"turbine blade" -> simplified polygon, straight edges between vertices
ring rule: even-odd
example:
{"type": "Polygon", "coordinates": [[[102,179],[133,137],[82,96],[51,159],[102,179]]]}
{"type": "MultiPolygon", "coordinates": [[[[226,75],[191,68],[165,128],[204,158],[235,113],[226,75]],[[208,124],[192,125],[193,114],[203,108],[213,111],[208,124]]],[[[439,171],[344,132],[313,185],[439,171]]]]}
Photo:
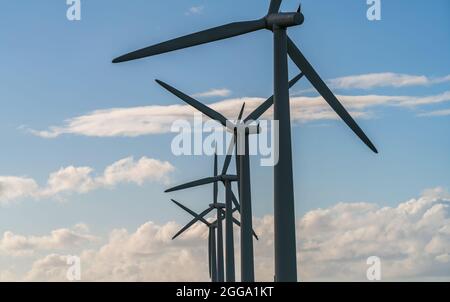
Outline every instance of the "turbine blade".
{"type": "Polygon", "coordinates": [[[242,117],[245,107],[245,101],[242,106],[238,117],[238,121],[239,121],[243,118],[242,117]]]}
{"type": "MultiPolygon", "coordinates": [[[[235,218],[233,216],[233,221],[236,225],[240,227],[241,225],[239,221],[235,218]]],[[[253,229],[252,231],[253,235],[257,241],[258,239],[259,241],[259,239],[255,231],[253,229]]]]}
{"type": "Polygon", "coordinates": [[[226,175],[227,172],[231,161],[234,148],[234,140],[233,138],[228,147],[227,154],[224,161],[224,165],[222,171],[222,175],[226,175]]]}
{"type": "MultiPolygon", "coordinates": [[[[222,176],[226,174],[229,167],[230,162],[231,162],[233,150],[234,148],[234,139],[233,139],[229,146],[225,160],[222,172],[222,176]]],[[[241,109],[237,119],[237,121],[241,121],[245,106],[245,102],[244,102],[241,109]]]]}
{"type": "MultiPolygon", "coordinates": [[[[261,117],[273,104],[273,96],[271,96],[259,106],[246,118],[244,122],[253,121],[255,121],[261,117]]],[[[289,83],[289,88],[293,87],[303,76],[303,73],[300,73],[292,79],[289,83]]]]}
{"type": "Polygon", "coordinates": [[[155,80],[157,83],[170,92],[188,104],[204,114],[210,118],[219,122],[224,126],[226,127],[227,119],[221,114],[200,102],[187,95],[173,87],[164,82],[159,80],[155,80]]]}
{"type": "Polygon", "coordinates": [[[278,13],[282,2],[282,0],[271,0],[271,1],[269,9],[268,14],[278,13]]]}
{"type": "Polygon", "coordinates": [[[177,191],[189,188],[195,187],[212,183],[217,181],[219,180],[215,177],[209,177],[194,181],[184,184],[168,189],[165,191],[166,193],[170,192],[177,191]]]}
{"type": "MultiPolygon", "coordinates": [[[[216,180],[213,184],[213,201],[215,205],[217,203],[218,193],[218,184],[216,180]]],[[[214,176],[216,179],[218,174],[217,157],[217,153],[215,153],[214,158],[214,176]]]]}
{"type": "Polygon", "coordinates": [[[263,19],[232,23],[191,34],[177,38],[138,50],[124,55],[114,59],[112,63],[118,63],[142,58],[152,56],[177,50],[203,44],[232,37],[241,35],[259,30],[265,28],[265,20],[263,19]]]}
{"type": "Polygon", "coordinates": [[[288,53],[291,58],[315,88],[338,115],[352,130],[374,153],[378,153],[377,149],[347,111],[342,105],[324,82],[306,59],[301,52],[290,38],[288,38],[288,53]]]}
{"type": "Polygon", "coordinates": [[[218,171],[217,156],[217,149],[214,155],[214,176],[216,177],[218,175],[218,171]]]}
{"type": "Polygon", "coordinates": [[[190,214],[195,218],[196,218],[203,223],[208,226],[211,224],[205,219],[201,216],[195,212],[191,210],[185,206],[173,199],[170,200],[175,203],[178,206],[190,214]]]}
{"type": "Polygon", "coordinates": [[[231,194],[232,200],[232,201],[235,207],[240,214],[240,205],[234,193],[231,190],[232,196],[231,194]]]}
{"type": "Polygon", "coordinates": [[[259,241],[259,238],[254,230],[252,230],[253,235],[255,238],[255,239],[259,241]]]}
{"type": "MultiPolygon", "coordinates": [[[[181,229],[172,237],[172,240],[178,237],[179,236],[193,225],[200,220],[197,218],[195,218],[193,219],[181,229]]],[[[203,217],[213,210],[215,208],[208,208],[200,214],[198,215],[201,217],[203,217]]]]}

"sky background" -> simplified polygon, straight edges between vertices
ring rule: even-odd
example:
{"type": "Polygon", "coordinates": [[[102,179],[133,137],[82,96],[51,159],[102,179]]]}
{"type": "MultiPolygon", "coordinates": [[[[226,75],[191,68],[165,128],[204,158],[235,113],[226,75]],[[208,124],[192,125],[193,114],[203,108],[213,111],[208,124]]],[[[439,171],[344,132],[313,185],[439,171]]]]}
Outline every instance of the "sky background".
{"type": "MultiPolygon", "coordinates": [[[[228,94],[198,98],[209,105],[227,99],[268,98],[273,90],[272,38],[269,32],[262,31],[231,39],[129,63],[112,64],[111,60],[121,54],[184,34],[235,21],[257,19],[266,13],[269,1],[251,0],[243,1],[139,0],[131,1],[82,0],[82,21],[71,22],[66,19],[67,6],[64,0],[22,1],[2,2],[0,13],[0,103],[0,135],[2,143],[0,162],[1,176],[34,179],[39,187],[45,187],[50,174],[65,167],[90,167],[94,176],[102,175],[105,168],[122,159],[132,156],[136,161],[143,157],[167,163],[173,168],[163,180],[150,173],[141,183],[132,176],[106,185],[102,182],[85,191],[72,188],[54,193],[21,195],[17,198],[6,198],[0,189],[0,234],[9,231],[26,236],[47,234],[56,229],[70,227],[80,223],[88,225],[91,232],[103,238],[116,228],[134,230],[149,220],[162,225],[172,220],[182,225],[190,218],[168,201],[174,196],[200,212],[211,200],[212,188],[208,187],[170,195],[162,193],[168,185],[208,176],[212,173],[212,157],[203,156],[191,157],[173,155],[170,148],[174,133],[152,133],[144,135],[98,137],[81,133],[63,134],[49,138],[32,131],[51,131],[52,126],[65,127],[66,121],[95,111],[158,105],[181,105],[181,101],[161,88],[153,80],[157,77],[192,95],[216,89],[226,89],[228,94]]],[[[417,196],[428,188],[448,188],[450,183],[450,111],[450,3],[445,0],[423,1],[382,1],[382,21],[369,22],[366,17],[367,5],[365,0],[321,1],[303,0],[305,24],[289,30],[289,34],[322,77],[331,83],[335,79],[333,91],[340,96],[406,96],[413,104],[403,105],[389,101],[367,107],[358,122],[380,151],[378,155],[372,154],[341,121],[327,118],[308,121],[301,118],[293,122],[293,148],[296,209],[298,218],[313,210],[332,207],[340,202],[351,203],[363,202],[392,207],[417,196]],[[359,87],[360,77],[352,87],[344,87],[342,78],[387,73],[393,75],[392,81],[381,76],[382,84],[370,83],[368,87],[359,87]],[[420,98],[426,100],[424,104],[414,104],[420,98]],[[397,84],[402,75],[407,83],[397,84]]],[[[252,191],[254,215],[259,218],[273,213],[273,167],[259,167],[256,156],[252,161],[252,191]]],[[[317,96],[305,78],[292,91],[293,97],[313,98],[317,96]]],[[[26,271],[33,258],[15,260],[17,271],[26,271]]],[[[299,1],[286,0],[281,8],[286,11],[295,11],[299,1]]],[[[298,69],[290,62],[290,76],[297,75],[298,69]]],[[[0,269],[8,267],[10,260],[0,260],[0,269]]],[[[229,117],[235,117],[240,107],[234,106],[229,117]]]]}

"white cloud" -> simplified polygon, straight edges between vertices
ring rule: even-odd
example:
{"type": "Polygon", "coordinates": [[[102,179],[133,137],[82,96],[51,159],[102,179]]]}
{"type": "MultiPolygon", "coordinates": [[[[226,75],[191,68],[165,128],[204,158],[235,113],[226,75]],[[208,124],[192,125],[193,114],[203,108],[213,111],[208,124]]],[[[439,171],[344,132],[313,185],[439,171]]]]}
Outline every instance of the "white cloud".
{"type": "MultiPolygon", "coordinates": [[[[191,121],[196,111],[188,105],[151,106],[128,108],[116,108],[96,111],[67,120],[64,126],[58,127],[52,127],[43,131],[29,130],[32,134],[45,138],[54,138],[64,134],[71,134],[95,137],[133,137],[170,132],[171,124],[178,119],[191,121]]],[[[355,118],[370,118],[372,115],[369,109],[379,106],[394,106],[408,108],[415,108],[421,106],[441,103],[450,101],[450,90],[440,94],[420,97],[410,96],[366,95],[353,96],[349,95],[337,95],[338,98],[355,118]]],[[[333,112],[321,96],[314,97],[294,96],[291,100],[291,117],[294,122],[305,122],[317,120],[325,120],[336,119],[337,115],[333,112]]],[[[207,105],[232,120],[235,119],[242,104],[246,103],[246,113],[251,112],[266,99],[253,97],[245,97],[229,99],[207,105]]],[[[272,115],[271,108],[265,115],[269,119],[272,115]]]]}
{"type": "Polygon", "coordinates": [[[77,247],[84,246],[88,243],[94,242],[98,239],[89,233],[89,229],[83,224],[75,225],[72,229],[64,228],[53,230],[49,235],[39,236],[27,236],[15,234],[11,231],[5,231],[2,238],[0,240],[0,251],[1,251],[8,255],[17,256],[29,256],[37,251],[44,250],[63,250],[77,247]]]}
{"type": "Polygon", "coordinates": [[[186,13],[184,14],[189,15],[197,15],[203,13],[204,9],[204,6],[200,5],[198,6],[194,6],[190,7],[186,13]]]}
{"type": "Polygon", "coordinates": [[[450,75],[442,77],[430,78],[423,75],[414,75],[387,72],[383,73],[373,73],[349,76],[336,78],[328,81],[331,87],[342,89],[368,89],[382,87],[396,87],[394,88],[412,86],[424,86],[443,83],[450,82],[450,75]]]}
{"type": "Polygon", "coordinates": [[[23,281],[36,281],[55,282],[63,282],[68,280],[66,276],[68,268],[67,261],[67,255],[60,255],[55,253],[45,256],[44,258],[37,260],[33,263],[32,268],[23,278],[23,281]]]}
{"type": "Polygon", "coordinates": [[[116,162],[105,168],[102,174],[97,176],[93,175],[94,170],[89,167],[80,167],[68,166],[50,174],[46,185],[42,187],[38,186],[35,180],[29,178],[25,178],[6,176],[0,176],[0,204],[6,204],[16,200],[31,197],[36,199],[45,198],[54,198],[58,199],[72,193],[83,194],[99,188],[110,188],[122,183],[133,183],[138,185],[142,185],[146,182],[153,182],[166,184],[169,180],[169,174],[174,171],[174,167],[167,161],[161,161],[147,157],[143,157],[136,161],[131,157],[127,157],[116,162]]]}
{"type": "MultiPolygon", "coordinates": [[[[421,97],[403,96],[371,95],[350,96],[346,95],[337,95],[337,97],[350,112],[354,117],[370,118],[372,115],[369,109],[380,106],[392,106],[413,109],[420,106],[442,103],[450,101],[450,91],[447,91],[441,94],[421,97]]],[[[299,122],[305,122],[315,120],[334,119],[338,118],[321,96],[315,97],[298,97],[292,98],[291,113],[293,120],[299,122]]]]}
{"type": "Polygon", "coordinates": [[[227,89],[213,89],[203,92],[194,94],[193,97],[203,98],[212,97],[226,97],[230,95],[231,93],[231,91],[227,89]]]}
{"type": "Polygon", "coordinates": [[[373,255],[381,258],[383,281],[431,278],[441,278],[450,279],[450,263],[445,264],[441,262],[449,252],[450,246],[449,235],[445,231],[450,225],[450,200],[447,193],[439,195],[435,189],[430,196],[426,193],[420,197],[400,204],[396,207],[379,207],[373,204],[362,203],[358,204],[341,203],[328,209],[320,209],[307,213],[299,223],[300,230],[304,232],[304,236],[300,243],[302,252],[299,257],[303,263],[304,278],[315,280],[339,278],[346,280],[364,280],[366,266],[364,260],[373,255]]]}
{"type": "Polygon", "coordinates": [[[107,186],[114,186],[120,183],[135,183],[141,186],[145,181],[164,183],[168,183],[169,179],[167,175],[174,171],[174,167],[169,163],[150,158],[144,157],[135,162],[132,157],[129,157],[118,161],[107,167],[104,172],[103,175],[95,180],[96,183],[107,186]]]}
{"type": "Polygon", "coordinates": [[[54,196],[61,193],[68,193],[72,192],[81,193],[85,193],[92,190],[96,185],[94,181],[91,176],[93,169],[89,167],[80,167],[68,166],[70,167],[62,168],[56,172],[50,174],[48,179],[47,186],[39,192],[39,195],[46,196],[54,196]]]}
{"type": "MultiPolygon", "coordinates": [[[[379,256],[382,262],[382,277],[384,281],[403,280],[450,280],[450,201],[449,194],[441,188],[425,191],[421,197],[409,200],[394,207],[381,207],[375,204],[365,203],[341,203],[327,208],[312,210],[299,219],[297,223],[299,271],[301,280],[365,281],[366,275],[366,259],[370,256],[379,256]]],[[[81,254],[81,261],[83,268],[82,279],[86,281],[207,281],[208,277],[207,271],[206,252],[207,228],[199,223],[173,242],[170,237],[181,227],[173,222],[162,225],[149,222],[140,226],[136,231],[131,233],[124,229],[116,229],[111,232],[107,243],[97,249],[86,249],[81,254]]],[[[260,238],[255,244],[255,267],[257,280],[270,281],[273,275],[273,217],[254,218],[254,227],[260,238]]],[[[66,267],[63,255],[52,254],[35,262],[25,278],[32,281],[59,280],[64,281],[66,267]]],[[[239,251],[239,243],[236,237],[236,251],[239,251]]],[[[237,268],[239,268],[239,253],[237,252],[237,268]]]]}
{"type": "Polygon", "coordinates": [[[431,117],[442,116],[446,116],[450,115],[450,109],[441,109],[443,110],[438,110],[434,111],[426,112],[419,114],[419,116],[424,117],[431,117]]]}
{"type": "MultiPolygon", "coordinates": [[[[81,253],[82,281],[139,281],[143,280],[150,281],[189,280],[196,281],[204,280],[207,276],[207,266],[204,260],[205,255],[204,244],[206,233],[202,227],[197,225],[185,236],[179,240],[174,241],[170,239],[180,226],[172,222],[161,226],[151,222],[147,222],[139,227],[135,232],[131,233],[124,229],[116,229],[111,232],[107,243],[96,250],[88,249],[81,253]]],[[[58,281],[66,281],[65,274],[67,270],[66,255],[53,253],[41,259],[36,260],[29,272],[25,275],[25,279],[31,281],[47,280],[58,281]]]]}
{"type": "Polygon", "coordinates": [[[32,196],[37,191],[38,187],[37,183],[33,179],[29,178],[22,177],[4,176],[0,176],[0,204],[6,204],[10,201],[18,198],[22,198],[32,196]]]}
{"type": "Polygon", "coordinates": [[[116,108],[94,111],[90,113],[67,120],[64,127],[50,127],[48,130],[42,131],[29,130],[35,135],[46,138],[52,138],[57,137],[63,134],[71,134],[95,137],[114,137],[118,136],[127,137],[134,137],[147,134],[156,134],[169,132],[172,122],[178,119],[185,119],[193,116],[194,110],[183,105],[159,106],[152,106],[125,108],[116,108]]]}
{"type": "Polygon", "coordinates": [[[19,280],[19,278],[14,271],[7,269],[0,271],[0,282],[14,282],[19,280]]]}

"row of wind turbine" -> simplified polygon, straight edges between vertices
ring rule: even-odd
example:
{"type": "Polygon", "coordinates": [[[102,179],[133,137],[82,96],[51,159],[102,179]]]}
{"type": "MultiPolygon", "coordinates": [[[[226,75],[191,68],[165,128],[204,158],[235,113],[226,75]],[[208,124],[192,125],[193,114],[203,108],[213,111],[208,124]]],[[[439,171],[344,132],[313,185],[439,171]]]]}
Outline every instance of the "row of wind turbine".
{"type": "MultiPolygon", "coordinates": [[[[275,281],[285,282],[290,281],[297,281],[297,255],[296,250],[294,186],[292,164],[291,122],[290,113],[288,70],[288,56],[292,60],[317,91],[329,105],[348,126],[373,152],[378,153],[377,149],[321,78],[296,45],[287,34],[287,28],[302,25],[304,21],[304,16],[300,5],[296,12],[279,12],[283,0],[271,0],[268,12],[264,17],[255,20],[231,23],[184,36],[164,42],[132,52],[114,59],[113,63],[123,62],[153,56],[203,44],[238,36],[264,29],[269,30],[273,34],[274,91],[273,104],[274,120],[279,122],[278,142],[279,146],[279,161],[274,167],[274,217],[275,281]]],[[[238,156],[239,176],[239,187],[241,207],[241,251],[242,263],[241,281],[254,281],[253,258],[253,250],[250,230],[251,226],[251,215],[249,169],[248,153],[238,156]]],[[[222,123],[225,118],[221,115],[210,113],[212,118],[222,123]]],[[[204,113],[208,112],[208,108],[202,104],[204,113]]]]}

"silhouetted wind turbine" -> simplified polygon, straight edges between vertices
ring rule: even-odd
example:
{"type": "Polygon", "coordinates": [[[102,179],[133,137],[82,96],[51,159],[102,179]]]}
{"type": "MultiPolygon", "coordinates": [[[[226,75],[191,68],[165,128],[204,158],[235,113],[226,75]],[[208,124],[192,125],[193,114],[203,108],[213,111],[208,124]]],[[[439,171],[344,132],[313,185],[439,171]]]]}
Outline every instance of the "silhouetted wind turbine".
{"type": "MultiPolygon", "coordinates": [[[[222,175],[226,175],[232,156],[232,150],[236,146],[236,171],[239,179],[238,183],[240,204],[241,225],[241,280],[249,282],[254,280],[254,262],[252,232],[253,234],[252,219],[251,194],[249,147],[249,139],[248,135],[252,133],[252,130],[245,129],[243,141],[239,136],[238,127],[246,127],[247,124],[257,120],[273,105],[273,95],[261,104],[243,120],[242,119],[245,103],[243,105],[235,124],[228,120],[221,114],[191,97],[162,81],[156,80],[157,83],[167,90],[204,114],[212,119],[217,121],[223,125],[226,129],[233,133],[233,139],[228,150],[223,166],[222,175]],[[238,152],[238,141],[244,149],[244,152],[238,152]]],[[[289,82],[289,87],[293,87],[303,76],[302,72],[289,82]]],[[[225,186],[227,186],[227,181],[223,180],[225,186]]],[[[255,133],[259,131],[259,126],[257,129],[255,133]]]]}
{"type": "MultiPolygon", "coordinates": [[[[218,281],[217,274],[217,253],[216,251],[217,245],[215,232],[217,228],[218,224],[218,220],[210,222],[204,218],[207,214],[217,208],[212,204],[204,211],[200,215],[175,200],[171,199],[171,201],[194,217],[192,220],[172,237],[172,240],[175,239],[197,222],[201,222],[206,225],[209,229],[208,238],[208,248],[209,270],[210,277],[214,283],[218,281]]],[[[233,217],[232,219],[233,223],[240,227],[240,223],[237,219],[233,217]]],[[[234,208],[231,212],[235,212],[238,208],[234,208]]],[[[224,216],[223,210],[221,214],[223,220],[224,216]]],[[[257,235],[254,233],[255,238],[258,239],[257,235]]]]}
{"type": "MultiPolygon", "coordinates": [[[[274,119],[279,121],[279,162],[274,168],[274,232],[275,254],[275,281],[297,281],[296,251],[295,220],[292,162],[291,132],[288,83],[288,72],[287,55],[291,58],[315,88],[338,115],[352,130],[373,152],[378,153],[376,148],[320,77],[293,42],[287,35],[287,28],[303,24],[304,18],[300,8],[295,12],[284,13],[279,12],[282,0],[271,0],[267,15],[257,20],[232,23],[181,37],[136,51],[130,53],[113,60],[114,63],[122,62],[156,55],[176,50],[237,36],[263,29],[267,29],[273,33],[274,49],[274,119]]],[[[249,274],[243,281],[252,281],[249,274]]]]}
{"type": "Polygon", "coordinates": [[[235,282],[234,240],[233,231],[233,210],[232,203],[234,202],[238,210],[240,207],[231,189],[231,183],[238,180],[237,175],[227,175],[226,172],[218,175],[217,159],[217,153],[214,156],[214,176],[205,178],[168,189],[164,192],[171,192],[194,187],[213,183],[214,188],[213,195],[214,202],[211,206],[217,208],[217,229],[218,253],[217,251],[218,259],[218,280],[219,282],[223,281],[223,247],[221,247],[223,243],[222,214],[225,208],[226,238],[226,281],[231,282],[235,282]],[[226,198],[225,204],[217,203],[218,191],[218,182],[222,182],[225,186],[226,198]]]}
{"type": "Polygon", "coordinates": [[[199,221],[206,225],[209,229],[208,238],[208,252],[209,274],[212,282],[217,282],[217,269],[216,234],[215,234],[217,227],[217,219],[212,223],[206,220],[204,217],[206,215],[214,209],[214,207],[209,207],[204,211],[200,215],[175,200],[171,199],[175,204],[190,214],[195,218],[173,236],[172,240],[176,238],[189,228],[194,224],[199,221]]]}

